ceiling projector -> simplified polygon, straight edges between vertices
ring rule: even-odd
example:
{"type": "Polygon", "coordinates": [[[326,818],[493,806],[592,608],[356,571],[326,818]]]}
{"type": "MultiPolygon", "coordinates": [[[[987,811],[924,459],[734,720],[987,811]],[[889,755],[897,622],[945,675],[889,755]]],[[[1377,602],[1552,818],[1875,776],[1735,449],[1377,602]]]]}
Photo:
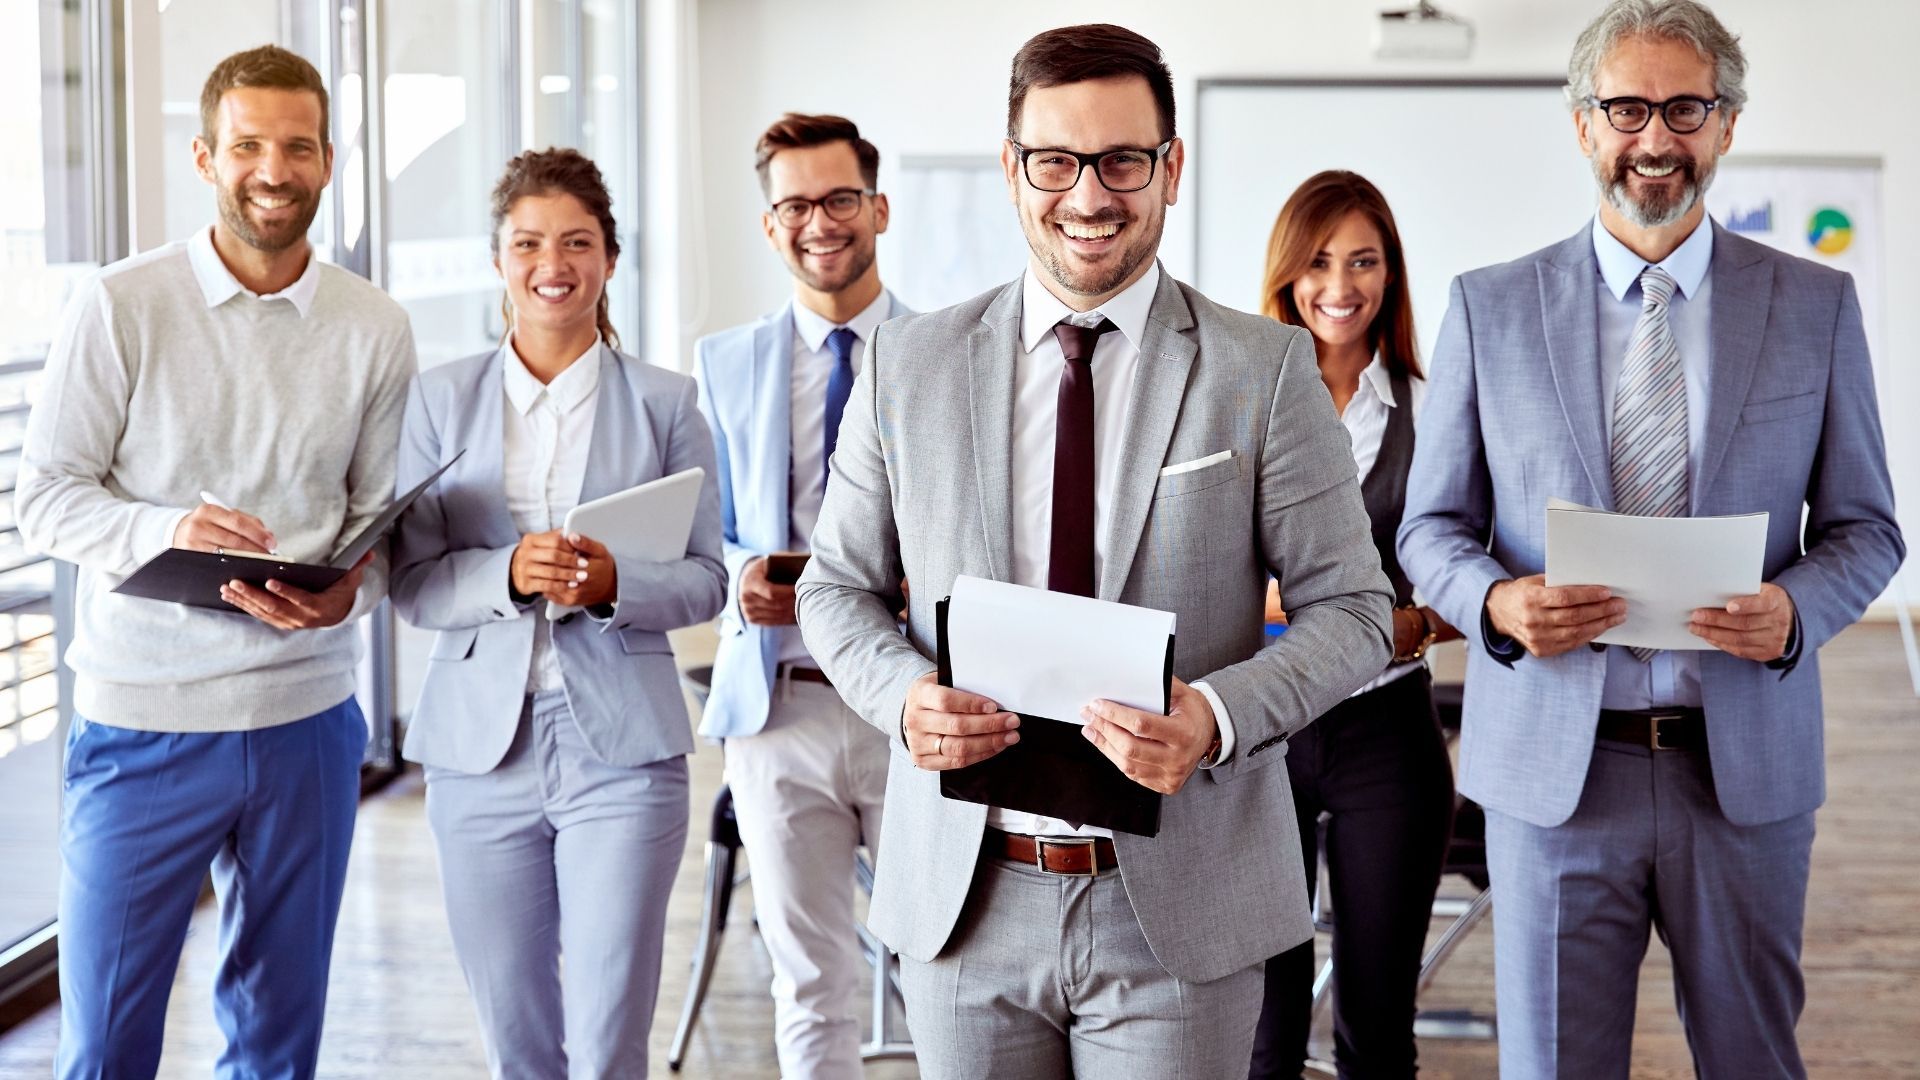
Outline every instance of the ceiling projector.
{"type": "Polygon", "coordinates": [[[1470,55],[1473,42],[1473,25],[1462,18],[1442,12],[1426,0],[1421,0],[1413,9],[1381,11],[1377,24],[1375,56],[1384,59],[1441,59],[1464,60],[1470,55]]]}

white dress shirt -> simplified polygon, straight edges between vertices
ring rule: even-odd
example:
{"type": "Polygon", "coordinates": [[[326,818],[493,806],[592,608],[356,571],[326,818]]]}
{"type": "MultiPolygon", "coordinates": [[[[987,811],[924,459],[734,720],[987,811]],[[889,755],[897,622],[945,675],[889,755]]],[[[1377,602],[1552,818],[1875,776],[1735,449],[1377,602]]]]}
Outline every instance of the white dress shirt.
{"type": "MultiPolygon", "coordinates": [[[[1011,468],[1012,506],[1011,578],[1013,584],[1046,589],[1050,553],[1053,471],[1059,385],[1065,359],[1052,328],[1064,318],[1084,327],[1109,319],[1118,330],[1098,337],[1091,363],[1094,386],[1095,498],[1095,580],[1104,568],[1106,532],[1120,475],[1120,454],[1144,332],[1161,273],[1157,262],[1142,278],[1094,311],[1077,314],[1047,290],[1030,267],[1022,280],[1021,353],[1016,365],[1011,468]]],[[[989,809],[988,824],[1005,832],[1049,836],[1111,836],[1111,830],[995,807],[989,809]]],[[[1213,709],[1222,742],[1218,760],[1226,760],[1233,750],[1234,734],[1226,708],[1209,686],[1195,683],[1213,709]]]]}
{"type": "MultiPolygon", "coordinates": [[[[1360,482],[1364,485],[1378,457],[1395,404],[1390,373],[1376,352],[1367,369],[1363,369],[1358,387],[1341,414],[1341,420],[1349,435],[1360,482]]],[[[1422,659],[1388,666],[1383,672],[1350,695],[1354,698],[1426,666],[1426,660],[1422,659]]],[[[1425,380],[1409,378],[1410,407],[1416,421],[1425,395],[1425,380]]]]}
{"type": "MultiPolygon", "coordinates": [[[[891,296],[883,289],[875,300],[845,324],[834,323],[797,301],[792,305],[793,333],[790,410],[789,550],[806,552],[823,503],[825,483],[824,437],[827,386],[837,360],[827,342],[830,333],[843,326],[855,332],[852,361],[856,376],[863,365],[865,346],[891,309],[891,296]]],[[[805,645],[798,626],[773,627],[780,635],[779,660],[818,667],[805,645]]]]}
{"type": "MultiPolygon", "coordinates": [[[[1711,362],[1710,306],[1713,235],[1711,220],[1704,217],[1693,233],[1659,265],[1678,285],[1668,307],[1668,319],[1681,355],[1687,411],[1689,499],[1695,501],[1692,483],[1699,474],[1708,409],[1711,362]]],[[[1597,294],[1600,382],[1604,426],[1610,440],[1617,385],[1632,332],[1644,305],[1638,279],[1648,264],[1611,235],[1596,216],[1593,226],[1593,241],[1600,272],[1597,294]]],[[[1602,708],[1628,710],[1654,707],[1702,705],[1698,652],[1659,650],[1646,663],[1636,659],[1626,648],[1608,648],[1602,708]]]]}
{"type": "MultiPolygon", "coordinates": [[[[509,341],[500,348],[506,404],[504,411],[504,492],[514,526],[524,535],[560,529],[568,512],[577,506],[587,466],[597,407],[601,342],[596,343],[544,386],[526,367],[509,341]]],[[[545,598],[535,598],[536,630],[527,688],[529,693],[562,688],[561,673],[552,643],[545,598]]]]}

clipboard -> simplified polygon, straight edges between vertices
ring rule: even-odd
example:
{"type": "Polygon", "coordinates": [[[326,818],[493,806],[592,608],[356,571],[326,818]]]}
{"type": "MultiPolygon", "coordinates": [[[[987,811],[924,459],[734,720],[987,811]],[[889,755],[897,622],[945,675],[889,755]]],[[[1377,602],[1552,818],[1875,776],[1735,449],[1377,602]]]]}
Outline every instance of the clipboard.
{"type": "Polygon", "coordinates": [[[218,553],[168,547],[111,590],[115,593],[242,615],[242,611],[220,598],[220,587],[235,579],[263,588],[270,578],[310,592],[322,591],[340,580],[395,524],[412,503],[464,454],[464,448],[409,492],[395,499],[353,539],[332,564],[316,564],[250,554],[218,553]]]}
{"type": "MultiPolygon", "coordinates": [[[[1158,833],[1161,795],[1131,780],[1079,733],[1081,724],[1021,713],[1020,741],[987,759],[966,767],[940,772],[941,792],[947,798],[1043,815],[1149,837],[1158,833]]],[[[947,629],[949,597],[935,604],[937,681],[950,688],[953,680],[947,629]]],[[[1175,637],[1169,635],[1164,662],[1162,713],[1169,708],[1175,637]]]]}

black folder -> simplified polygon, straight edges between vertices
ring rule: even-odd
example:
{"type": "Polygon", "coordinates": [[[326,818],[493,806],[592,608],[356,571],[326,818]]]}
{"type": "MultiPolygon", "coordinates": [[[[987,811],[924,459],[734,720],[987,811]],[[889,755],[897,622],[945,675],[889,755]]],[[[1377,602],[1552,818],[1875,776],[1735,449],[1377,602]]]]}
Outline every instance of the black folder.
{"type": "MultiPolygon", "coordinates": [[[[1149,837],[1158,834],[1161,795],[1130,779],[1081,733],[1078,717],[1066,722],[1022,713],[1019,742],[974,765],[940,772],[942,794],[947,798],[1032,813],[1149,837]]],[[[954,686],[947,630],[949,597],[936,602],[936,644],[937,678],[941,686],[954,686]]],[[[1169,708],[1175,637],[1169,636],[1164,664],[1162,713],[1169,708]]]]}
{"type": "Polygon", "coordinates": [[[313,564],[275,558],[170,548],[155,556],[112,590],[116,593],[235,613],[241,610],[221,599],[220,587],[235,579],[263,588],[270,578],[312,593],[324,590],[340,580],[397,522],[406,509],[464,453],[463,449],[408,493],[396,498],[353,540],[331,564],[313,564]]]}

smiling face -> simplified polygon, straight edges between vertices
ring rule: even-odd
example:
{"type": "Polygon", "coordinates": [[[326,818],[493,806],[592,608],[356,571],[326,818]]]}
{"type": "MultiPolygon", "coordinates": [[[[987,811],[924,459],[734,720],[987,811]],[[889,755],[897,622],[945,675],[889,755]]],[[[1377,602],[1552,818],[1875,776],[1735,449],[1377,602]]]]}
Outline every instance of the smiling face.
{"type": "Polygon", "coordinates": [[[1304,324],[1311,333],[1322,353],[1368,346],[1389,282],[1383,237],[1371,218],[1358,211],[1351,211],[1341,218],[1316,252],[1308,270],[1293,284],[1293,298],[1304,324]]]}
{"type": "MultiPolygon", "coordinates": [[[[1585,107],[1574,114],[1582,153],[1589,157],[1603,198],[1603,218],[1610,213],[1624,223],[1640,229],[1658,229],[1676,225],[1690,231],[1704,213],[1702,198],[1712,181],[1719,157],[1730,147],[1736,117],[1718,109],[1699,130],[1689,134],[1674,134],[1661,115],[1654,115],[1638,133],[1615,131],[1599,107],[1585,107]]],[[[1683,41],[1629,37],[1615,46],[1594,72],[1595,98],[1636,97],[1658,103],[1684,94],[1711,100],[1715,98],[1714,63],[1683,41]]]]}
{"type": "MultiPolygon", "coordinates": [[[[804,287],[820,294],[835,295],[862,283],[875,269],[876,237],[887,229],[889,210],[885,195],[861,196],[861,206],[848,221],[832,221],[823,206],[815,206],[805,224],[796,229],[780,225],[769,211],[762,211],[763,228],[770,247],[779,254],[796,280],[804,287]]],[[[868,188],[852,145],[843,140],[780,150],[768,162],[767,187],[769,205],[793,198],[820,199],[837,190],[864,191],[868,188]]]]}
{"type": "Polygon", "coordinates": [[[330,180],[332,154],[322,134],[323,110],[318,96],[309,91],[243,87],[225,91],[220,100],[212,145],[197,135],[193,144],[196,168],[202,178],[216,187],[221,228],[243,244],[267,254],[278,254],[302,243],[319,208],[320,195],[330,180]]]}
{"type": "Polygon", "coordinates": [[[598,220],[576,197],[568,194],[525,195],[513,203],[500,228],[495,266],[505,283],[513,309],[516,334],[527,328],[556,338],[597,332],[597,308],[608,279],[614,271],[616,259],[608,253],[598,220]]]}
{"type": "MultiPolygon", "coordinates": [[[[1089,165],[1071,190],[1050,193],[1031,186],[1011,141],[1002,145],[1003,170],[1037,269],[1050,291],[1075,310],[1091,310],[1137,281],[1152,263],[1162,235],[1167,207],[1176,201],[1184,149],[1176,138],[1145,189],[1123,193],[1109,192],[1089,165]]],[[[1022,147],[1064,149],[1087,153],[1156,147],[1163,141],[1157,104],[1145,78],[1130,75],[1030,89],[1022,106],[1017,141],[1022,147]]]]}

